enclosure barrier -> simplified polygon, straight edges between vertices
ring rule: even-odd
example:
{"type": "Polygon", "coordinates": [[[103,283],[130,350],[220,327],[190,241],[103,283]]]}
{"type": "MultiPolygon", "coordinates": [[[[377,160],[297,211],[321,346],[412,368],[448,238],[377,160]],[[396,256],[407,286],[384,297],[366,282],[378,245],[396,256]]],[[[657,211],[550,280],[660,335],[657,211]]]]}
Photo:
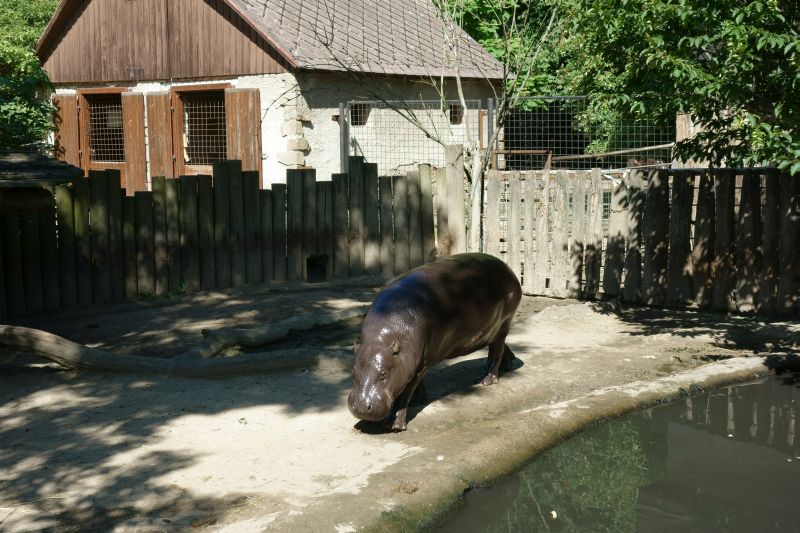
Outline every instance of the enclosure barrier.
{"type": "MultiPolygon", "coordinates": [[[[425,164],[403,176],[378,177],[377,165],[364,163],[363,157],[349,157],[347,174],[334,174],[331,181],[317,181],[315,170],[288,170],[286,184],[274,184],[270,190],[260,190],[257,172],[242,171],[239,160],[214,163],[213,175],[183,176],[177,179],[153,178],[151,191],[126,196],[117,170],[95,171],[67,186],[54,187],[54,203],[43,210],[9,211],[0,212],[0,316],[7,317],[30,315],[45,310],[109,303],[194,290],[222,289],[274,281],[316,281],[368,274],[393,276],[437,257],[434,216],[440,220],[440,237],[450,243],[446,227],[448,202],[446,196],[434,213],[431,166],[425,164]]],[[[461,175],[451,172],[449,178],[463,182],[463,164],[458,157],[454,164],[461,164],[461,175]]],[[[435,170],[445,182],[448,174],[435,170]]]]}
{"type": "Polygon", "coordinates": [[[486,209],[483,232],[485,251],[503,258],[521,278],[525,294],[592,299],[620,297],[622,301],[660,307],[695,304],[702,309],[788,315],[800,312],[800,176],[781,175],[776,169],[677,169],[628,172],[621,180],[594,171],[511,172],[490,171],[485,185],[486,209]]]}

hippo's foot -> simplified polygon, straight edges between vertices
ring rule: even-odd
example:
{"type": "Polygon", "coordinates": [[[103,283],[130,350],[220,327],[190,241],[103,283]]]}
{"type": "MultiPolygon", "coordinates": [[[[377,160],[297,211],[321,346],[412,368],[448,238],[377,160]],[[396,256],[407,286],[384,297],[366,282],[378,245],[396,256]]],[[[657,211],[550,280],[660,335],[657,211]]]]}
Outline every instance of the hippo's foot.
{"type": "Polygon", "coordinates": [[[384,427],[388,430],[394,432],[399,432],[406,431],[407,427],[407,423],[406,419],[405,412],[398,412],[390,414],[384,421],[384,427]]]}
{"type": "Polygon", "coordinates": [[[406,431],[407,427],[407,424],[404,418],[401,422],[397,417],[393,423],[392,422],[391,428],[390,428],[392,432],[399,432],[406,431]]]}
{"type": "Polygon", "coordinates": [[[496,384],[500,381],[499,380],[498,376],[491,373],[489,373],[481,380],[481,384],[485,386],[490,385],[496,384]]]}

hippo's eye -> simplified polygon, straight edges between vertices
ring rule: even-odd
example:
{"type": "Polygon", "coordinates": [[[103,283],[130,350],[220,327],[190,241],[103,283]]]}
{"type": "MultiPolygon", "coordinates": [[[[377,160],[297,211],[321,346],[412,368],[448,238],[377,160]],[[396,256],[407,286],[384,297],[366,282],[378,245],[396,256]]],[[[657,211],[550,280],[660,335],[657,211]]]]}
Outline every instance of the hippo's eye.
{"type": "Polygon", "coordinates": [[[379,375],[379,379],[382,381],[386,381],[387,377],[387,373],[386,371],[382,371],[379,375]]]}

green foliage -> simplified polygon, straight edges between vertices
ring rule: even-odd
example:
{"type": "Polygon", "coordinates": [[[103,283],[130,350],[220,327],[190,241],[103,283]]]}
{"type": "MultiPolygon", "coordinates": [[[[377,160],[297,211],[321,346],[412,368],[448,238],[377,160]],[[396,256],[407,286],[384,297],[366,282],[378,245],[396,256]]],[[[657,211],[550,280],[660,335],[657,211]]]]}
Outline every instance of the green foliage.
{"type": "Polygon", "coordinates": [[[0,148],[12,148],[43,141],[52,127],[51,119],[53,107],[46,97],[51,85],[34,51],[35,44],[55,9],[58,0],[0,0],[0,148]]]}

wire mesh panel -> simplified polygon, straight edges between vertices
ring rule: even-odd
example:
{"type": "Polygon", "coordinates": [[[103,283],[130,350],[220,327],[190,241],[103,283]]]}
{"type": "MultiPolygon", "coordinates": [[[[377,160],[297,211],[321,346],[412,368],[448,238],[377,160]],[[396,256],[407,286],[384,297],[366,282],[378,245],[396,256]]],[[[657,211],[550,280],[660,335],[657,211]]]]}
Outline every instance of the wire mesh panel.
{"type": "Polygon", "coordinates": [[[650,120],[635,120],[629,117],[599,111],[591,107],[587,98],[580,96],[542,96],[521,99],[517,107],[509,112],[503,126],[497,134],[495,167],[502,170],[518,170],[543,169],[549,164],[551,168],[574,169],[589,169],[595,167],[609,169],[668,164],[672,162],[671,145],[675,138],[675,125],[661,126],[650,120]],[[584,157],[595,153],[597,157],[584,157]]]}
{"type": "Polygon", "coordinates": [[[190,165],[210,165],[216,161],[225,160],[227,155],[226,117],[224,91],[203,91],[201,92],[188,92],[181,95],[183,106],[184,150],[185,162],[190,165]]]}
{"type": "Polygon", "coordinates": [[[445,165],[444,146],[454,144],[477,146],[483,130],[482,126],[481,102],[477,100],[466,100],[466,110],[460,101],[419,100],[391,102],[371,101],[349,102],[346,107],[346,117],[349,133],[347,138],[349,155],[364,155],[366,162],[377,163],[380,175],[401,175],[423,163],[439,167],[445,165]]]}
{"type": "Polygon", "coordinates": [[[95,162],[106,162],[121,163],[125,161],[122,101],[120,94],[98,94],[94,95],[85,95],[88,109],[88,130],[90,161],[95,162]]]}

